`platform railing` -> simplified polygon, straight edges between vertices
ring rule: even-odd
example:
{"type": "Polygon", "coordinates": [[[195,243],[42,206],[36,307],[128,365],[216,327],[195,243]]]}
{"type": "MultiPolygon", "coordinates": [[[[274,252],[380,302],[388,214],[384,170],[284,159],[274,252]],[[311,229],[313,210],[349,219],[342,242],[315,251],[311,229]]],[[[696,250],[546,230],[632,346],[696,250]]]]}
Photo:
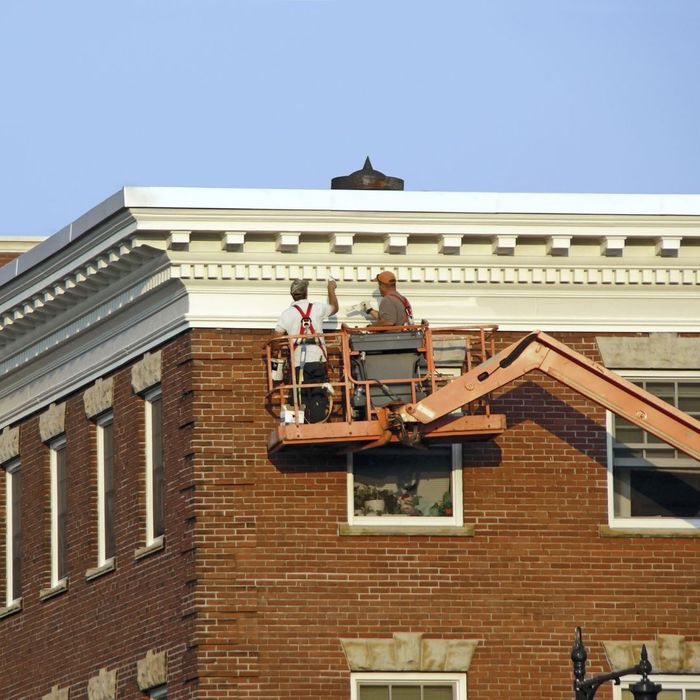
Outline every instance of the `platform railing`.
{"type": "MultiPolygon", "coordinates": [[[[430,394],[495,354],[495,337],[497,326],[483,325],[443,328],[432,328],[426,323],[412,326],[387,327],[348,328],[321,334],[276,337],[267,342],[264,348],[264,358],[267,379],[266,408],[278,420],[284,405],[294,413],[287,414],[287,422],[301,423],[301,390],[324,387],[329,395],[329,408],[325,421],[351,423],[358,420],[372,420],[376,415],[377,402],[372,395],[372,388],[377,387],[390,398],[394,386],[409,387],[410,401],[414,404],[422,396],[430,394]],[[363,353],[353,348],[353,337],[394,333],[418,334],[421,340],[416,352],[420,359],[412,376],[387,378],[364,378],[357,375],[363,353]],[[326,347],[328,382],[308,383],[301,381],[293,360],[298,341],[311,341],[326,347]],[[358,397],[363,397],[362,405],[358,405],[358,397]]],[[[488,396],[478,402],[463,408],[464,412],[490,415],[488,396]]]]}

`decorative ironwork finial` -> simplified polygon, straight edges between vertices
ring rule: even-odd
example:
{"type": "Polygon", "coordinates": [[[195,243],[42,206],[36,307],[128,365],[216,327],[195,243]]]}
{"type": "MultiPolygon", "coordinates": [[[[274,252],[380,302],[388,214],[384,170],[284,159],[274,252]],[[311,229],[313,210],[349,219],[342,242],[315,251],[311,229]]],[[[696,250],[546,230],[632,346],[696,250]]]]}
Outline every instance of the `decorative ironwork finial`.
{"type": "Polygon", "coordinates": [[[639,664],[642,675],[645,677],[651,672],[652,668],[651,663],[649,662],[647,649],[645,644],[643,644],[641,649],[640,660],[640,664],[639,664]]]}
{"type": "Polygon", "coordinates": [[[573,663],[574,671],[574,676],[576,681],[582,681],[585,677],[585,672],[587,657],[587,653],[582,641],[582,632],[580,627],[575,627],[575,638],[571,653],[571,659],[573,663]]]}
{"type": "Polygon", "coordinates": [[[656,700],[658,693],[662,690],[662,686],[649,680],[648,675],[652,670],[652,666],[649,661],[646,646],[642,645],[639,663],[633,667],[585,679],[585,670],[587,655],[582,639],[581,627],[576,627],[574,643],[571,654],[574,670],[574,678],[573,687],[575,695],[575,700],[593,700],[598,688],[603,684],[610,681],[619,684],[621,677],[632,674],[640,674],[643,678],[637,683],[630,685],[629,689],[633,696],[634,700],[656,700]]]}
{"type": "Polygon", "coordinates": [[[630,685],[629,689],[635,700],[657,700],[658,695],[662,689],[662,686],[653,682],[647,677],[650,672],[651,674],[652,666],[649,660],[646,645],[642,645],[640,660],[638,667],[642,677],[640,681],[634,684],[630,685]]]}

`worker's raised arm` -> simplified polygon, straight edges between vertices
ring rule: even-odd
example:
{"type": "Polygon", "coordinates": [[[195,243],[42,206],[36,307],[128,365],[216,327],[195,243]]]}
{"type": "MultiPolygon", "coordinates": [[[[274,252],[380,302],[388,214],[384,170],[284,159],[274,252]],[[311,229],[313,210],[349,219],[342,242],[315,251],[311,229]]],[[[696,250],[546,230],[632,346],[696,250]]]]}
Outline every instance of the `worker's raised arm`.
{"type": "Polygon", "coordinates": [[[334,315],[338,312],[339,308],[338,300],[335,291],[337,286],[337,282],[332,279],[328,281],[327,286],[328,304],[332,307],[332,311],[330,315],[334,315]]]}

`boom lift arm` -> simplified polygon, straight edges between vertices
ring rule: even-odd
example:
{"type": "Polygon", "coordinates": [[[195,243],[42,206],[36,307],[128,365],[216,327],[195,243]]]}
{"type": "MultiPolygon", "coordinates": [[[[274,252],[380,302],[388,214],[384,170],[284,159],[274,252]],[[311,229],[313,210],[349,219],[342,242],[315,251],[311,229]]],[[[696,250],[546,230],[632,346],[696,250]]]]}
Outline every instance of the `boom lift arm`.
{"type": "Polygon", "coordinates": [[[694,458],[700,461],[700,422],[607,369],[576,352],[541,331],[532,333],[420,401],[398,407],[396,412],[404,423],[431,424],[463,406],[519,378],[532,370],[538,370],[554,378],[604,407],[694,458]]]}

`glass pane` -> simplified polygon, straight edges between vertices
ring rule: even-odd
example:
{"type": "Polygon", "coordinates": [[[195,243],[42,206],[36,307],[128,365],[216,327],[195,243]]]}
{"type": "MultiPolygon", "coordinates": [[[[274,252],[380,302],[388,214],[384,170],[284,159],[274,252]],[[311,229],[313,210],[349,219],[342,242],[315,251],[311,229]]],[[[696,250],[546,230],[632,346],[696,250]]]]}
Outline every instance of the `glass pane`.
{"type": "Polygon", "coordinates": [[[158,537],[164,533],[164,498],[162,432],[162,400],[159,396],[151,401],[151,448],[153,491],[153,536],[158,537]]]}
{"type": "MultiPolygon", "coordinates": [[[[663,690],[657,695],[657,700],[682,700],[682,690],[663,690]]],[[[634,700],[634,697],[631,691],[627,689],[623,689],[621,692],[621,700],[634,700]]],[[[690,696],[686,696],[688,700],[690,700],[690,696]]]]}
{"type": "Polygon", "coordinates": [[[391,700],[421,700],[421,689],[419,685],[406,686],[404,685],[392,685],[391,692],[391,700]]]}
{"type": "Polygon", "coordinates": [[[104,497],[103,507],[104,511],[104,540],[105,550],[104,555],[107,560],[114,556],[113,506],[114,495],[113,490],[113,424],[109,423],[102,427],[103,435],[103,469],[104,497]]]}
{"type": "Polygon", "coordinates": [[[619,442],[628,444],[633,443],[642,443],[644,440],[643,436],[644,432],[641,428],[621,418],[617,417],[615,419],[614,434],[617,441],[619,442]]]}
{"type": "Polygon", "coordinates": [[[66,459],[66,454],[65,445],[55,450],[56,468],[56,486],[57,530],[56,537],[58,558],[57,556],[57,579],[62,580],[67,574],[67,549],[66,534],[67,488],[66,459]]]}
{"type": "Polygon", "coordinates": [[[424,686],[423,693],[423,700],[453,700],[453,686],[424,686]]]}
{"type": "Polygon", "coordinates": [[[664,382],[648,381],[645,387],[647,391],[675,406],[675,387],[673,382],[664,382]]]}
{"type": "Polygon", "coordinates": [[[631,501],[631,516],[695,517],[700,516],[700,474],[691,472],[644,469],[631,469],[630,473],[631,501]]]}
{"type": "Polygon", "coordinates": [[[361,685],[359,689],[359,700],[389,700],[389,689],[388,685],[361,685]]]}
{"type": "MultiPolygon", "coordinates": [[[[659,460],[666,459],[671,459],[675,457],[675,452],[673,448],[658,440],[656,441],[660,443],[660,446],[655,446],[652,448],[646,449],[644,454],[647,460],[652,464],[658,463],[659,460]]],[[[652,440],[653,436],[650,436],[650,443],[652,440]]]]}
{"type": "Polygon", "coordinates": [[[700,689],[697,689],[693,690],[687,690],[686,693],[686,700],[700,700],[700,689]]]}
{"type": "Polygon", "coordinates": [[[440,448],[423,451],[393,449],[383,450],[379,449],[355,454],[353,458],[354,492],[354,513],[358,516],[380,516],[384,515],[452,517],[451,476],[451,450],[440,448]]]}
{"type": "Polygon", "coordinates": [[[638,448],[634,449],[625,447],[624,448],[616,447],[614,450],[614,460],[625,459],[635,459],[639,460],[643,459],[644,451],[642,448],[638,448]]]}
{"type": "Polygon", "coordinates": [[[10,598],[15,599],[21,597],[21,564],[22,558],[21,554],[22,544],[21,519],[21,508],[22,492],[21,471],[18,469],[11,474],[11,484],[12,492],[11,496],[12,506],[12,579],[11,583],[12,589],[10,598]]]}
{"type": "Polygon", "coordinates": [[[685,412],[690,413],[700,413],[700,384],[678,384],[678,407],[685,412]]]}
{"type": "Polygon", "coordinates": [[[682,700],[682,692],[679,688],[678,690],[663,690],[657,695],[657,700],[682,700]]]}

